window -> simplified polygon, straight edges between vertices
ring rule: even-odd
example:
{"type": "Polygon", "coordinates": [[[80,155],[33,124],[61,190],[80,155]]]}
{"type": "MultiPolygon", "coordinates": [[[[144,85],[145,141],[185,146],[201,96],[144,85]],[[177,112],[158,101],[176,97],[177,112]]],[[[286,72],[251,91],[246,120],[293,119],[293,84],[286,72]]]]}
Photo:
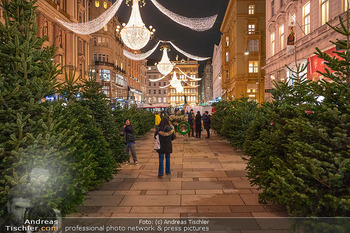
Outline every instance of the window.
{"type": "Polygon", "coordinates": [[[82,14],[79,10],[78,15],[78,19],[79,23],[82,23],[82,14]]]}
{"type": "Polygon", "coordinates": [[[97,39],[98,38],[94,37],[93,42],[94,46],[97,46],[97,39]]]}
{"type": "Polygon", "coordinates": [[[302,9],[303,21],[303,26],[304,34],[307,35],[310,33],[310,2],[309,2],[305,4],[302,9]]]}
{"type": "Polygon", "coordinates": [[[230,37],[226,36],[226,47],[230,46],[229,45],[229,38],[230,37]]]}
{"type": "Polygon", "coordinates": [[[349,2],[348,1],[350,0],[344,0],[344,5],[343,3],[344,7],[344,11],[350,10],[349,9],[349,4],[348,6],[349,2]]]}
{"type": "Polygon", "coordinates": [[[123,70],[123,63],[121,63],[121,70],[123,70]]]}
{"type": "Polygon", "coordinates": [[[43,31],[44,29],[44,36],[48,36],[48,22],[46,19],[44,25],[43,31]]]}
{"type": "Polygon", "coordinates": [[[255,24],[249,24],[248,27],[248,34],[254,34],[255,30],[255,24]]]}
{"type": "Polygon", "coordinates": [[[270,40],[271,46],[271,56],[274,56],[275,54],[275,32],[273,32],[270,36],[270,38],[271,42],[270,40]]]}
{"type": "Polygon", "coordinates": [[[274,1],[275,0],[271,0],[271,17],[274,16],[274,12],[275,14],[274,9],[274,4],[275,6],[274,1]]]}
{"type": "Polygon", "coordinates": [[[63,42],[62,44],[63,39],[62,30],[59,30],[58,40],[59,44],[59,47],[63,48],[62,47],[63,42]]]}
{"type": "Polygon", "coordinates": [[[164,103],[168,102],[166,101],[166,97],[164,97],[163,100],[164,103]]]}
{"type": "Polygon", "coordinates": [[[229,52],[226,52],[226,62],[230,61],[229,60],[229,52]]]}
{"type": "Polygon", "coordinates": [[[251,52],[257,52],[259,49],[259,44],[258,40],[249,40],[248,43],[248,51],[251,52]]]}
{"type": "Polygon", "coordinates": [[[103,38],[99,37],[97,39],[97,44],[100,45],[101,45],[102,41],[102,39],[103,38]]]}
{"type": "MultiPolygon", "coordinates": [[[[151,90],[149,90],[149,94],[151,94],[151,90]]],[[[151,99],[150,98],[150,100],[151,100],[151,99]]]]}
{"type": "Polygon", "coordinates": [[[283,50],[284,48],[284,24],[282,24],[279,28],[280,45],[280,50],[283,50]]]}
{"type": "Polygon", "coordinates": [[[249,73],[258,73],[258,61],[249,61],[249,73]]]}
{"type": "Polygon", "coordinates": [[[97,54],[94,54],[94,61],[97,61],[97,54]]]}
{"type": "Polygon", "coordinates": [[[58,61],[60,66],[63,67],[63,57],[64,56],[60,55],[59,55],[58,59],[59,57],[58,61]]]}
{"type": "Polygon", "coordinates": [[[99,5],[99,1],[95,1],[95,7],[97,7],[98,8],[100,4],[99,5]]]}
{"type": "Polygon", "coordinates": [[[102,61],[105,62],[105,54],[103,54],[102,57],[102,61]]]}
{"type": "Polygon", "coordinates": [[[166,86],[166,82],[164,82],[163,85],[166,86]]]}
{"type": "Polygon", "coordinates": [[[108,31],[108,26],[106,24],[104,27],[104,31],[108,31]]]}
{"type": "Polygon", "coordinates": [[[151,86],[151,82],[149,82],[149,86],[151,86]]]}
{"type": "Polygon", "coordinates": [[[156,94],[156,90],[154,90],[154,94],[156,94]]]}
{"type": "Polygon", "coordinates": [[[252,4],[251,3],[248,7],[248,14],[251,14],[249,15],[255,14],[255,6],[252,4]]]}
{"type": "Polygon", "coordinates": [[[156,83],[154,81],[154,86],[156,86],[156,83]]]}
{"type": "Polygon", "coordinates": [[[281,8],[284,4],[284,0],[280,0],[280,6],[281,8]]]}
{"type": "Polygon", "coordinates": [[[327,21],[328,23],[329,17],[329,0],[321,0],[321,25],[324,25],[327,21]]]}
{"type": "Polygon", "coordinates": [[[159,82],[159,86],[161,86],[161,82],[159,82]]]}
{"type": "Polygon", "coordinates": [[[104,8],[107,9],[108,5],[107,6],[107,2],[104,2],[104,8]]]}
{"type": "Polygon", "coordinates": [[[161,103],[162,99],[163,98],[158,98],[158,102],[161,103]]]}
{"type": "Polygon", "coordinates": [[[101,54],[98,54],[98,61],[101,61],[101,54]]]}
{"type": "Polygon", "coordinates": [[[165,91],[164,89],[163,94],[166,94],[166,90],[165,91]]]}

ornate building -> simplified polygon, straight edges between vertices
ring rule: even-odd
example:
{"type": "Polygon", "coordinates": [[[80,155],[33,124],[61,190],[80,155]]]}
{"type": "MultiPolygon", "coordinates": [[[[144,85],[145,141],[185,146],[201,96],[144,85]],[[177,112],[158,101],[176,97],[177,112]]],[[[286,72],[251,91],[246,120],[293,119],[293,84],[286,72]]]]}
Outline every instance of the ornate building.
{"type": "Polygon", "coordinates": [[[157,82],[152,82],[148,80],[151,79],[157,79],[162,77],[163,75],[160,73],[155,65],[155,60],[149,60],[147,64],[147,69],[146,73],[147,79],[146,85],[147,84],[145,99],[145,103],[152,105],[161,106],[166,106],[169,104],[168,93],[168,88],[161,88],[159,87],[164,87],[169,84],[168,83],[167,79],[165,78],[157,82]]]}
{"type": "Polygon", "coordinates": [[[213,72],[212,61],[210,60],[208,60],[205,65],[204,68],[202,77],[203,93],[203,104],[204,102],[207,106],[213,99],[213,72]]]}
{"type": "MultiPolygon", "coordinates": [[[[78,35],[67,29],[59,23],[56,19],[57,18],[61,20],[73,22],[85,22],[89,20],[89,0],[79,0],[75,1],[67,0],[38,0],[36,4],[38,6],[37,10],[38,36],[46,35],[47,39],[43,46],[44,47],[51,46],[54,42],[57,49],[55,60],[61,67],[65,67],[76,71],[76,75],[81,75],[84,79],[88,78],[89,62],[89,42],[92,36],[86,35],[78,35]]],[[[64,72],[58,76],[58,81],[63,82],[64,80],[64,72]]]]}
{"type": "Polygon", "coordinates": [[[179,69],[181,69],[186,75],[194,78],[198,78],[198,69],[199,65],[197,61],[191,61],[188,59],[186,60],[184,59],[173,61],[176,65],[175,65],[172,73],[168,75],[168,85],[173,76],[175,71],[178,79],[183,81],[182,85],[184,89],[183,92],[177,92],[175,88],[169,86],[168,90],[169,102],[172,106],[179,106],[185,104],[185,97],[189,105],[199,105],[199,94],[197,84],[198,86],[198,82],[187,78],[183,75],[179,69]]]}
{"type": "Polygon", "coordinates": [[[222,61],[222,54],[221,49],[222,51],[222,45],[221,40],[219,44],[220,45],[214,45],[214,49],[212,61],[213,73],[213,99],[217,101],[222,97],[222,75],[221,71],[222,61]]]}
{"type": "Polygon", "coordinates": [[[264,94],[264,72],[260,68],[265,65],[265,0],[255,0],[251,1],[241,0],[230,0],[220,29],[222,33],[221,41],[222,47],[222,79],[223,99],[247,97],[258,102],[259,100],[262,102],[264,94]],[[260,99],[258,94],[260,91],[260,99]]]}
{"type": "MultiPolygon", "coordinates": [[[[339,25],[339,21],[338,16],[346,17],[346,10],[350,8],[347,5],[347,0],[283,0],[279,1],[269,0],[266,3],[266,34],[267,39],[266,56],[267,61],[264,68],[266,72],[265,81],[266,90],[265,91],[265,97],[267,101],[271,100],[270,88],[273,88],[273,81],[282,81],[292,76],[291,71],[286,66],[295,70],[295,60],[300,64],[305,64],[309,62],[307,70],[305,72],[310,80],[318,80],[323,78],[317,71],[324,71],[323,61],[315,56],[316,46],[322,51],[329,53],[329,55],[334,56],[333,51],[336,50],[335,46],[328,41],[339,39],[345,39],[345,37],[334,32],[326,23],[327,22],[334,26],[339,25]]],[[[288,79],[291,85],[292,80],[288,79]]]]}
{"type": "MultiPolygon", "coordinates": [[[[122,43],[116,32],[117,26],[121,26],[121,23],[119,22],[117,17],[113,17],[111,21],[101,30],[93,34],[90,42],[91,46],[90,55],[90,60],[91,68],[96,74],[97,81],[102,83],[103,87],[103,91],[112,102],[114,101],[134,103],[139,103],[143,100],[142,93],[142,88],[145,77],[145,61],[136,61],[126,58],[123,54],[124,49],[130,50],[122,43]]],[[[105,0],[93,0],[91,7],[91,19],[96,18],[112,5],[112,2],[105,0]]]]}

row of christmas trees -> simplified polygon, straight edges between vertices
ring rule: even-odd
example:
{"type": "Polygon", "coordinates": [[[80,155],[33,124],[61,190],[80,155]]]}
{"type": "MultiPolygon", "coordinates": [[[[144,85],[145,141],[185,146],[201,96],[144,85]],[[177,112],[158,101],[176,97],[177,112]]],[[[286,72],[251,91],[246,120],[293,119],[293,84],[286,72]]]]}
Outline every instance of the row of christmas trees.
{"type": "Polygon", "coordinates": [[[247,169],[251,183],[256,185],[263,190],[259,197],[262,202],[268,201],[284,205],[292,216],[319,216],[323,217],[340,216],[350,216],[350,72],[350,39],[349,20],[345,25],[340,17],[340,27],[332,29],[349,39],[332,43],[343,51],[335,52],[340,58],[330,56],[317,49],[317,56],[323,59],[328,68],[322,75],[332,81],[310,82],[305,75],[301,75],[306,69],[308,65],[296,65],[297,69],[293,71],[293,85],[288,85],[288,81],[275,84],[276,88],[272,91],[273,99],[272,103],[265,103],[260,107],[255,103],[244,99],[218,103],[213,118],[213,128],[226,137],[237,148],[244,150],[248,164],[247,169]]]}
{"type": "Polygon", "coordinates": [[[70,211],[83,200],[83,194],[97,186],[102,182],[112,178],[112,173],[119,163],[127,159],[120,130],[125,118],[130,118],[135,126],[138,134],[145,134],[153,125],[154,115],[144,112],[140,112],[135,109],[129,109],[112,111],[104,95],[100,92],[101,88],[94,80],[79,82],[74,71],[68,70],[60,70],[53,60],[56,51],[53,47],[42,49],[46,37],[38,38],[34,0],[14,0],[10,1],[2,0],[3,15],[5,22],[0,24],[0,207],[0,216],[6,216],[5,207],[9,196],[13,190],[19,191],[22,196],[31,198],[33,203],[46,205],[58,209],[64,214],[70,211]],[[55,93],[62,93],[64,100],[52,102],[42,102],[44,98],[55,93]],[[57,83],[56,76],[62,72],[66,74],[66,82],[62,84],[57,83]],[[78,91],[81,95],[80,100],[76,98],[78,91]],[[21,187],[20,191],[12,187],[21,187]]]}

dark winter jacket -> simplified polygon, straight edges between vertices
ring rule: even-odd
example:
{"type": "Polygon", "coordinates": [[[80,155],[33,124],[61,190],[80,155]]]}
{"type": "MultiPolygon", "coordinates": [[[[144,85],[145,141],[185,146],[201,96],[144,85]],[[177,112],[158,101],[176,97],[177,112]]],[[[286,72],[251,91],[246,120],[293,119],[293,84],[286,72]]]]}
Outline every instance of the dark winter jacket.
{"type": "Polygon", "coordinates": [[[188,115],[188,123],[192,128],[192,126],[194,122],[194,115],[190,113],[188,115]]]}
{"type": "Polygon", "coordinates": [[[210,129],[210,115],[204,115],[203,118],[203,125],[205,129],[210,129]]]}
{"type": "Polygon", "coordinates": [[[155,133],[155,137],[158,133],[159,134],[160,148],[157,152],[162,154],[165,153],[165,154],[172,153],[172,141],[175,137],[175,135],[174,131],[171,126],[166,126],[163,128],[159,128],[155,133]]]}
{"type": "Polygon", "coordinates": [[[196,131],[200,132],[201,130],[202,124],[201,119],[202,121],[202,118],[200,114],[197,114],[195,120],[196,127],[196,131]]]}
{"type": "Polygon", "coordinates": [[[132,125],[128,125],[124,128],[123,126],[121,129],[122,133],[124,136],[124,143],[127,144],[131,142],[135,142],[134,130],[134,126],[132,125]]]}

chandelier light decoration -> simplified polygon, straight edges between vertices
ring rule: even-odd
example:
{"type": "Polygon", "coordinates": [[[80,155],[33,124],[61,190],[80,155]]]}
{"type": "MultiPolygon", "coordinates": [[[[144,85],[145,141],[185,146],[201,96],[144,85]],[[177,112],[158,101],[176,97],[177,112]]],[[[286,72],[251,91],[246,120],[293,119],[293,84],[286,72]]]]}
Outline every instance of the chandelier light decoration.
{"type": "Polygon", "coordinates": [[[70,30],[78,34],[84,35],[88,35],[96,32],[102,29],[112,18],[116,13],[120,7],[123,0],[116,0],[116,2],[108,9],[102,14],[98,17],[88,22],[82,23],[76,23],[66,22],[61,20],[57,18],[55,19],[59,22],[64,26],[70,30]]]}
{"type": "Polygon", "coordinates": [[[208,30],[212,28],[216,20],[218,15],[217,14],[213,16],[202,18],[188,18],[177,14],[167,9],[160,4],[155,0],[151,0],[151,1],[158,9],[161,12],[172,20],[179,24],[189,28],[196,31],[204,31],[208,30]]]}
{"type": "Polygon", "coordinates": [[[148,52],[140,54],[134,54],[126,50],[123,50],[123,54],[129,58],[129,59],[136,60],[143,60],[149,57],[155,50],[159,43],[170,43],[177,51],[181,53],[185,56],[193,60],[200,61],[204,61],[210,59],[210,57],[201,57],[190,54],[182,50],[173,43],[169,41],[164,41],[160,40],[155,47],[148,51],[148,52]]]}
{"type": "Polygon", "coordinates": [[[158,70],[161,74],[165,76],[171,73],[172,69],[173,71],[174,64],[170,62],[168,55],[168,49],[170,52],[170,48],[167,46],[162,46],[161,50],[163,50],[163,55],[161,61],[156,65],[158,70]]]}
{"type": "MultiPolygon", "coordinates": [[[[139,7],[139,2],[143,1],[143,5],[145,4],[143,0],[132,0],[133,2],[131,15],[129,21],[126,25],[124,24],[123,23],[123,27],[120,31],[120,26],[117,26],[117,33],[120,33],[120,36],[126,46],[133,50],[139,50],[143,48],[148,43],[151,38],[152,40],[155,30],[151,25],[148,30],[144,24],[141,17],[139,7]]],[[[127,3],[129,2],[128,0],[127,3]]]]}

